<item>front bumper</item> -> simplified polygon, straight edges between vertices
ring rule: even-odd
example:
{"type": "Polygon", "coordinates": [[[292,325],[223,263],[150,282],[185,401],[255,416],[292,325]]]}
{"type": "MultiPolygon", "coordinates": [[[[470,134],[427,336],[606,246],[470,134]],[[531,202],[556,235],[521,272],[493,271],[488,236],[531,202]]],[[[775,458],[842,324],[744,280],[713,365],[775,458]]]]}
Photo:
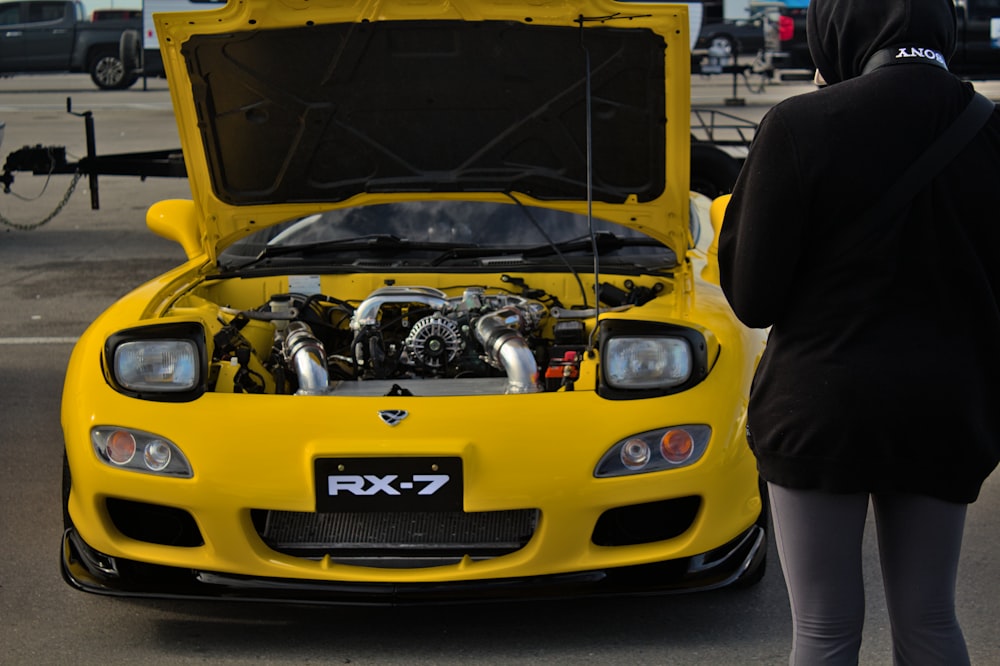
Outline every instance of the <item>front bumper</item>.
{"type": "Polygon", "coordinates": [[[341,582],[244,576],[149,564],[104,555],[87,545],[73,526],[63,532],[61,570],[66,583],[82,591],[113,596],[185,599],[264,601],[296,603],[355,605],[409,605],[443,603],[463,603],[591,596],[668,594],[710,589],[727,586],[760,573],[766,554],[766,532],[756,523],[724,546],[702,555],[656,563],[552,575],[427,583],[401,583],[341,582]]]}

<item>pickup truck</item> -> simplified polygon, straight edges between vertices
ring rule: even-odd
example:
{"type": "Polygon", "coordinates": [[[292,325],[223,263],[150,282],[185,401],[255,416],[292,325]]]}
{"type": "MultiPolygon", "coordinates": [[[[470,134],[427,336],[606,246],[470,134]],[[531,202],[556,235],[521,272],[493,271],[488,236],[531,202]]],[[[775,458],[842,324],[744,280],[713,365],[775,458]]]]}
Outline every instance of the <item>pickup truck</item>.
{"type": "MultiPolygon", "coordinates": [[[[986,80],[1000,79],[1000,0],[955,0],[957,20],[956,50],[949,62],[949,69],[957,75],[967,79],[986,80]]],[[[806,38],[806,18],[807,6],[793,6],[790,2],[787,7],[781,9],[779,28],[780,50],[788,55],[781,66],[790,69],[813,69],[806,38]]]]}
{"type": "Polygon", "coordinates": [[[128,29],[141,30],[141,19],[88,21],[85,7],[80,0],[20,0],[0,2],[0,76],[31,73],[84,72],[89,73],[94,83],[101,89],[122,89],[130,87],[138,77],[123,66],[119,52],[121,34],[128,29]]]}

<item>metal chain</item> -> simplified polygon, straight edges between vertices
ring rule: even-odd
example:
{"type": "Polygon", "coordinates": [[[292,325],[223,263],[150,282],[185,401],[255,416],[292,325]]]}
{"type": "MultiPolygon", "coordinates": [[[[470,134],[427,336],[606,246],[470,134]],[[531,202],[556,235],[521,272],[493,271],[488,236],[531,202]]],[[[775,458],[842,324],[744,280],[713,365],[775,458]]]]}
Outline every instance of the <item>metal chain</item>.
{"type": "Polygon", "coordinates": [[[8,227],[18,230],[25,231],[29,231],[37,229],[51,221],[67,204],[77,185],[83,174],[77,171],[73,177],[66,192],[54,210],[44,218],[36,222],[25,224],[13,222],[0,213],[0,223],[8,227]]]}

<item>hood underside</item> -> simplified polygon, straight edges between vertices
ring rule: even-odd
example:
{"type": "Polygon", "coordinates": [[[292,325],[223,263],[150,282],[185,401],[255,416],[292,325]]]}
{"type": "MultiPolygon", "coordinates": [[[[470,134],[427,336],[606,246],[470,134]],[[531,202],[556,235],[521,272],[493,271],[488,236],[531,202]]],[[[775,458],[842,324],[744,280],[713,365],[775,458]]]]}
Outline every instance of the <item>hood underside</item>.
{"type": "MultiPolygon", "coordinates": [[[[256,207],[354,203],[359,196],[516,193],[544,202],[664,203],[682,218],[687,204],[688,77],[678,63],[688,63],[684,5],[614,2],[610,0],[543,3],[444,1],[414,21],[412,3],[391,0],[365,3],[282,0],[233,0],[223,10],[156,16],[193,190],[205,207],[256,207]]],[[[232,229],[220,228],[216,237],[242,233],[238,221],[232,229]]]]}
{"type": "MultiPolygon", "coordinates": [[[[235,204],[340,201],[363,192],[412,191],[519,191],[541,199],[578,199],[586,196],[587,174],[585,61],[579,29],[492,22],[433,21],[327,25],[283,30],[264,30],[237,37],[195,36],[185,46],[209,160],[213,188],[224,201],[235,204]],[[304,66],[287,68],[288,61],[304,66]]],[[[663,41],[650,31],[586,30],[592,65],[593,113],[598,118],[593,147],[595,198],[620,202],[633,194],[645,202],[661,194],[664,180],[663,41]]]]}

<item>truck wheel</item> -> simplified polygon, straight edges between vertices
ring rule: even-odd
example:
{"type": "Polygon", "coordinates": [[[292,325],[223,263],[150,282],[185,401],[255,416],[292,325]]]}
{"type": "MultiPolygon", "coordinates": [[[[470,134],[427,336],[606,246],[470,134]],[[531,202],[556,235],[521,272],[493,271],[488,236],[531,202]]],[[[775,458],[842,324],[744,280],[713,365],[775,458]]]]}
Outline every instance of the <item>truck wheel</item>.
{"type": "Polygon", "coordinates": [[[740,169],[740,163],[734,158],[717,147],[706,143],[691,141],[691,176],[690,189],[713,199],[721,195],[731,193],[740,169]]]}
{"type": "Polygon", "coordinates": [[[116,89],[125,89],[131,86],[137,79],[136,72],[127,71],[118,54],[113,50],[102,50],[92,56],[88,69],[92,80],[99,88],[107,90],[116,89]]]}
{"type": "Polygon", "coordinates": [[[724,61],[723,64],[735,64],[734,59],[739,50],[738,42],[732,36],[724,34],[719,34],[711,36],[709,50],[713,52],[724,61]]]}
{"type": "Polygon", "coordinates": [[[119,47],[119,57],[126,73],[140,73],[142,69],[142,61],[141,63],[142,52],[139,33],[134,30],[124,30],[120,38],[119,47]]]}

